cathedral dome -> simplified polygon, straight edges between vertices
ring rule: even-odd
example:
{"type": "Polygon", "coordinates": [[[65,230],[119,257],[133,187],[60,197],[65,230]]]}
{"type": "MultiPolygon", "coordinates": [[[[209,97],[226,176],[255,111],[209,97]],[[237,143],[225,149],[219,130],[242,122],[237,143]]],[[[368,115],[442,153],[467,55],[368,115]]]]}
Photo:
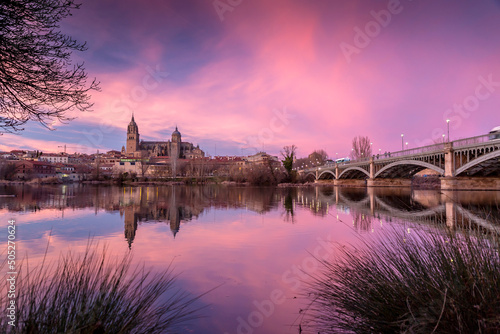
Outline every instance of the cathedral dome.
{"type": "Polygon", "coordinates": [[[177,142],[177,143],[181,142],[181,135],[177,128],[177,125],[175,129],[175,130],[172,134],[172,142],[177,142]]]}

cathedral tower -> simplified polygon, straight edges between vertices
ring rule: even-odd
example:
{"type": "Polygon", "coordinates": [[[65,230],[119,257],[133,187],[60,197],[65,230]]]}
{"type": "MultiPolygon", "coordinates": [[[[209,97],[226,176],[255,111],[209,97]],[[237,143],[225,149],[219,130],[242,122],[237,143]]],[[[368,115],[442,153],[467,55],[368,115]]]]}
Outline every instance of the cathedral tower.
{"type": "Polygon", "coordinates": [[[181,155],[181,135],[176,125],[175,131],[172,133],[171,150],[171,156],[179,158],[181,155]]]}
{"type": "Polygon", "coordinates": [[[139,151],[139,133],[137,124],[135,122],[133,114],[132,117],[131,121],[128,126],[127,131],[126,152],[128,154],[132,154],[137,151],[139,151]]]}

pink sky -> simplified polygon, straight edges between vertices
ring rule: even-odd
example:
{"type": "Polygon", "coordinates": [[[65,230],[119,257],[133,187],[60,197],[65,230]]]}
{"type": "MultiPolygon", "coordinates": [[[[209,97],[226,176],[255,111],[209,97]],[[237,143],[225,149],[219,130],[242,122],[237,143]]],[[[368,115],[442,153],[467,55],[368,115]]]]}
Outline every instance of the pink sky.
{"type": "Polygon", "coordinates": [[[464,1],[367,1],[263,1],[153,1],[114,1],[86,2],[62,26],[64,31],[81,41],[87,41],[89,50],[74,56],[76,60],[85,62],[89,75],[101,81],[102,92],[93,93],[94,112],[75,114],[77,119],[68,124],[54,124],[55,132],[30,123],[20,135],[3,134],[0,143],[0,150],[23,148],[55,152],[65,143],[69,151],[91,152],[122,148],[125,143],[125,131],[133,110],[143,140],[167,140],[177,124],[184,140],[198,144],[210,155],[247,155],[263,149],[277,155],[283,146],[295,144],[301,157],[317,149],[325,149],[331,157],[348,155],[354,135],[370,136],[375,152],[401,150],[401,133],[411,147],[429,144],[446,133],[446,118],[450,119],[450,137],[454,139],[484,134],[500,123],[500,37],[500,2],[491,0],[478,2],[464,1]],[[158,69],[157,82],[152,77],[153,69],[158,69]],[[227,4],[217,9],[214,4],[227,4]]]}

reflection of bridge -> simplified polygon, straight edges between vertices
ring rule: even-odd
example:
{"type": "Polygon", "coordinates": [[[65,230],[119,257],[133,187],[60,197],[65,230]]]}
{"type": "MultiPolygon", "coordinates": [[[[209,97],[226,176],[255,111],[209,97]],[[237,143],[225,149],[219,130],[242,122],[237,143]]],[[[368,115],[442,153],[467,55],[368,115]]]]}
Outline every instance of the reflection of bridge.
{"type": "Polygon", "coordinates": [[[500,226],[489,221],[473,210],[471,210],[454,197],[454,192],[433,192],[402,190],[389,189],[385,190],[370,188],[350,188],[336,187],[332,189],[316,188],[313,193],[306,194],[302,193],[298,194],[297,201],[303,205],[315,210],[324,209],[330,207],[334,207],[343,212],[347,207],[353,216],[361,214],[366,217],[380,217],[385,216],[387,220],[394,218],[409,222],[433,224],[446,224],[450,229],[459,226],[475,226],[489,232],[500,235],[500,226]]]}
{"type": "Polygon", "coordinates": [[[346,163],[325,165],[298,171],[315,180],[333,179],[335,185],[350,184],[365,184],[373,186],[410,185],[412,176],[425,169],[431,169],[441,176],[441,189],[467,188],[480,189],[500,189],[500,139],[490,140],[488,135],[484,135],[450,142],[438,144],[379,155],[346,163]],[[487,178],[488,182],[483,181],[487,178]]]}

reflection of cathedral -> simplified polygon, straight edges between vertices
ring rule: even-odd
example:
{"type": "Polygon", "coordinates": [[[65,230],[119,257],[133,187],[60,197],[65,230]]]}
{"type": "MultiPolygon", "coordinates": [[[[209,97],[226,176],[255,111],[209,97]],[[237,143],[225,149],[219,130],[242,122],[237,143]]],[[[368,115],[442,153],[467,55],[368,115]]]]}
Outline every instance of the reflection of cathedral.
{"type": "Polygon", "coordinates": [[[180,133],[177,128],[173,131],[171,141],[140,141],[140,137],[138,128],[133,115],[127,129],[127,134],[126,147],[122,147],[122,153],[126,153],[127,155],[140,156],[165,156],[191,159],[204,157],[204,152],[197,146],[195,147],[192,143],[186,142],[182,142],[180,133]]]}
{"type": "Polygon", "coordinates": [[[225,211],[229,208],[235,208],[249,210],[260,213],[269,212],[278,206],[275,190],[264,190],[257,188],[221,187],[214,185],[201,187],[189,187],[179,186],[165,187],[147,186],[119,188],[120,192],[116,201],[121,214],[124,218],[125,237],[130,247],[136,236],[137,228],[146,224],[167,224],[173,236],[177,237],[182,224],[198,217],[206,208],[221,208],[225,211]]]}
{"type": "Polygon", "coordinates": [[[129,247],[130,248],[134,240],[139,222],[169,222],[171,232],[175,238],[176,234],[179,232],[181,220],[186,221],[191,220],[194,214],[185,212],[182,207],[160,208],[146,208],[146,210],[139,206],[129,206],[124,208],[124,216],[125,234],[129,247]]]}
{"type": "Polygon", "coordinates": [[[124,216],[125,237],[130,248],[135,238],[137,229],[139,224],[148,223],[167,223],[174,238],[180,230],[181,222],[186,222],[198,216],[204,210],[204,206],[199,204],[197,201],[193,202],[188,201],[196,197],[188,195],[182,192],[176,194],[176,188],[164,188],[159,191],[152,191],[153,188],[145,187],[144,188],[134,189],[137,191],[124,192],[123,196],[120,201],[124,204],[120,209],[120,213],[124,216]]]}

